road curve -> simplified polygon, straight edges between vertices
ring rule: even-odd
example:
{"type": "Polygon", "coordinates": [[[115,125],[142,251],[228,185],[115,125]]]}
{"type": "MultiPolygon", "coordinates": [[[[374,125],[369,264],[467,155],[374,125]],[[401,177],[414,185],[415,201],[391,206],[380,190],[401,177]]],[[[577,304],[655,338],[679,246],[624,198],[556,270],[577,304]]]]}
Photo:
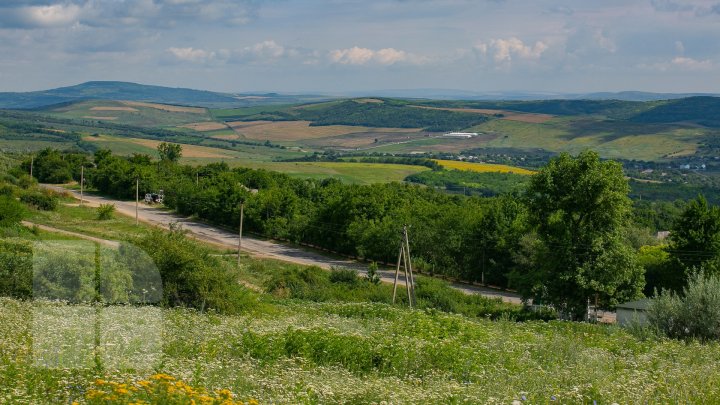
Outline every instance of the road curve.
{"type": "MultiPolygon", "coordinates": [[[[244,235],[242,239],[242,250],[255,257],[270,258],[303,265],[313,265],[326,269],[333,267],[341,267],[353,269],[364,275],[367,270],[367,264],[351,260],[332,258],[317,252],[273,241],[254,238],[244,235]]],[[[138,206],[138,219],[142,222],[168,229],[171,223],[177,223],[194,238],[230,249],[236,249],[238,244],[238,235],[220,228],[205,224],[184,216],[147,205],[141,202],[138,206]]],[[[452,287],[468,294],[477,294],[488,297],[501,299],[506,302],[521,303],[520,296],[511,292],[493,289],[480,286],[457,283],[451,283],[452,287]]],[[[135,218],[136,206],[134,202],[123,201],[101,196],[85,194],[83,198],[84,203],[94,207],[100,204],[114,204],[117,212],[135,218]]],[[[57,185],[41,184],[42,187],[60,192],[71,193],[75,198],[80,199],[80,193],[57,185]]],[[[382,281],[390,283],[394,282],[394,270],[382,269],[378,272],[382,281]]],[[[398,282],[404,286],[404,278],[401,274],[398,282]]]]}

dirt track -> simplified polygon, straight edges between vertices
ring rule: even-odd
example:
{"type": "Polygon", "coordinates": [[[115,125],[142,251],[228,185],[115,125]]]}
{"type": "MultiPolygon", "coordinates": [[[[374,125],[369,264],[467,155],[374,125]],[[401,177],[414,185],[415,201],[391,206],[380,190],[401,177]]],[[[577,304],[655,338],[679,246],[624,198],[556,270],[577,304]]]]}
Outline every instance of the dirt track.
{"type": "MultiPolygon", "coordinates": [[[[342,267],[355,269],[361,274],[366,274],[367,264],[351,260],[331,257],[322,253],[273,241],[254,238],[243,235],[242,250],[256,257],[271,258],[304,265],[313,265],[326,269],[333,267],[342,267]]],[[[138,217],[140,221],[167,229],[171,223],[177,223],[192,236],[200,240],[231,249],[236,249],[238,244],[238,238],[237,234],[178,215],[172,212],[152,207],[141,203],[138,208],[138,217]]],[[[520,303],[521,299],[518,295],[510,292],[492,289],[480,286],[457,283],[452,283],[452,287],[469,294],[478,294],[489,297],[500,298],[505,302],[520,303]]],[[[135,218],[135,203],[98,196],[85,194],[84,199],[85,203],[92,206],[111,203],[115,205],[117,212],[135,218]]],[[[382,269],[379,272],[383,282],[393,283],[394,278],[394,270],[382,269]]],[[[69,192],[79,199],[79,192],[73,191],[54,185],[43,185],[43,187],[63,192],[69,192]]],[[[400,281],[404,286],[404,278],[401,274],[400,281]]]]}

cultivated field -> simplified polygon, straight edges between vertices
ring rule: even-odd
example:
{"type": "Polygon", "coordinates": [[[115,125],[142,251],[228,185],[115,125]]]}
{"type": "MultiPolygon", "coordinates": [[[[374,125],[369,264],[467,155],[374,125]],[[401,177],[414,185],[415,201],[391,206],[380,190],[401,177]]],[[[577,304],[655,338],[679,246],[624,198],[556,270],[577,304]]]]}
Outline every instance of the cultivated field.
{"type": "Polygon", "coordinates": [[[401,182],[409,175],[428,170],[426,167],[410,165],[363,163],[339,162],[271,162],[249,161],[238,159],[226,162],[232,166],[239,166],[278,171],[296,177],[321,179],[326,178],[335,178],[351,184],[369,184],[395,182],[401,182]]]}
{"type": "MultiPolygon", "coordinates": [[[[149,154],[153,156],[157,156],[157,146],[162,142],[154,140],[137,138],[124,138],[101,135],[102,136],[90,136],[83,138],[87,141],[98,144],[98,146],[109,149],[115,153],[128,155],[135,153],[140,153],[149,154]]],[[[183,144],[182,146],[183,150],[182,152],[183,158],[201,158],[224,159],[230,159],[235,157],[233,151],[217,148],[183,144]]]]}
{"type": "Polygon", "coordinates": [[[300,142],[311,139],[334,137],[357,133],[377,132],[382,133],[409,133],[418,132],[418,129],[391,128],[372,128],[357,126],[334,125],[326,126],[310,126],[310,121],[281,121],[277,122],[263,121],[238,121],[226,123],[235,130],[239,137],[248,139],[278,141],[295,141],[300,142]]]}
{"type": "Polygon", "coordinates": [[[474,113],[498,116],[499,119],[505,120],[534,123],[543,123],[548,121],[555,117],[555,116],[548,114],[527,113],[514,111],[493,109],[454,108],[433,107],[421,106],[412,106],[412,107],[429,109],[450,111],[468,113],[474,113]]]}
{"type": "Polygon", "coordinates": [[[192,129],[196,131],[203,132],[215,131],[220,130],[227,129],[228,127],[226,124],[217,122],[200,122],[196,123],[191,123],[179,126],[182,128],[187,128],[192,129]]]}
{"type": "Polygon", "coordinates": [[[177,112],[186,113],[203,114],[207,113],[207,109],[204,108],[180,106],[164,104],[143,102],[131,101],[123,101],[120,103],[130,106],[151,108],[171,112],[177,112]]]}
{"type": "Polygon", "coordinates": [[[499,164],[479,163],[466,162],[462,161],[444,160],[434,160],[447,169],[463,170],[477,172],[488,172],[511,173],[527,175],[531,175],[536,172],[529,170],[517,167],[499,164]]]}
{"type": "Polygon", "coordinates": [[[663,160],[667,155],[681,151],[694,154],[703,136],[709,133],[708,129],[666,125],[636,124],[617,121],[606,121],[576,118],[557,118],[543,124],[501,120],[493,120],[470,129],[474,131],[489,133],[496,135],[491,141],[487,142],[486,147],[506,147],[527,150],[538,148],[556,152],[568,151],[574,154],[590,148],[597,151],[605,158],[615,158],[649,160],[663,160]]]}
{"type": "Polygon", "coordinates": [[[87,120],[114,121],[113,123],[143,127],[173,127],[210,122],[211,119],[206,109],[191,107],[182,107],[151,103],[116,101],[85,101],[71,104],[50,110],[51,114],[63,117],[87,120]]]}

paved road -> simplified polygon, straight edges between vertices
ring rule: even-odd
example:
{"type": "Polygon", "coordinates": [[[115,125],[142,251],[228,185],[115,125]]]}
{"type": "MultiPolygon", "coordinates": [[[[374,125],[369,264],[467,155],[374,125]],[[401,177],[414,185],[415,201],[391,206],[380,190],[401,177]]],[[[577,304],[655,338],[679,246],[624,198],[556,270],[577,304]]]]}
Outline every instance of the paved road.
{"type": "MultiPolygon", "coordinates": [[[[255,257],[271,258],[304,265],[313,265],[326,269],[333,267],[342,267],[354,269],[362,274],[366,274],[367,264],[345,259],[334,258],[315,251],[296,247],[274,241],[258,239],[244,235],[242,241],[242,249],[255,257]]],[[[171,212],[140,203],[138,207],[138,217],[140,221],[168,229],[171,223],[177,223],[192,236],[200,240],[212,243],[225,248],[236,249],[238,244],[238,238],[237,234],[184,217],[171,212]]],[[[489,297],[500,298],[506,302],[521,303],[520,296],[513,293],[479,286],[456,283],[452,283],[452,287],[469,294],[478,294],[489,297]]],[[[117,200],[101,196],[84,194],[84,203],[94,207],[100,204],[115,204],[117,212],[135,218],[135,203],[117,200]]],[[[378,272],[382,281],[390,283],[394,282],[394,270],[382,269],[378,272]]],[[[62,192],[69,192],[79,199],[79,192],[71,191],[59,186],[51,185],[41,185],[47,188],[62,192]]],[[[401,274],[399,280],[400,284],[405,285],[404,278],[401,274]]]]}

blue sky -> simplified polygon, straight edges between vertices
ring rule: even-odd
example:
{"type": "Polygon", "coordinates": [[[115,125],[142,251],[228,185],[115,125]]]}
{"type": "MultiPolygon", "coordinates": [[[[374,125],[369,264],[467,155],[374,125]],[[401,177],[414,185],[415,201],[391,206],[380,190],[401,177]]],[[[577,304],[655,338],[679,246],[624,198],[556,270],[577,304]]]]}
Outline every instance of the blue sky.
{"type": "Polygon", "coordinates": [[[0,4],[0,91],[35,90],[74,84],[90,80],[116,80],[221,91],[337,92],[362,90],[435,88],[477,91],[528,91],[573,92],[635,90],[666,92],[720,92],[720,0],[614,0],[594,1],[532,0],[98,0],[2,0],[0,4]]]}

